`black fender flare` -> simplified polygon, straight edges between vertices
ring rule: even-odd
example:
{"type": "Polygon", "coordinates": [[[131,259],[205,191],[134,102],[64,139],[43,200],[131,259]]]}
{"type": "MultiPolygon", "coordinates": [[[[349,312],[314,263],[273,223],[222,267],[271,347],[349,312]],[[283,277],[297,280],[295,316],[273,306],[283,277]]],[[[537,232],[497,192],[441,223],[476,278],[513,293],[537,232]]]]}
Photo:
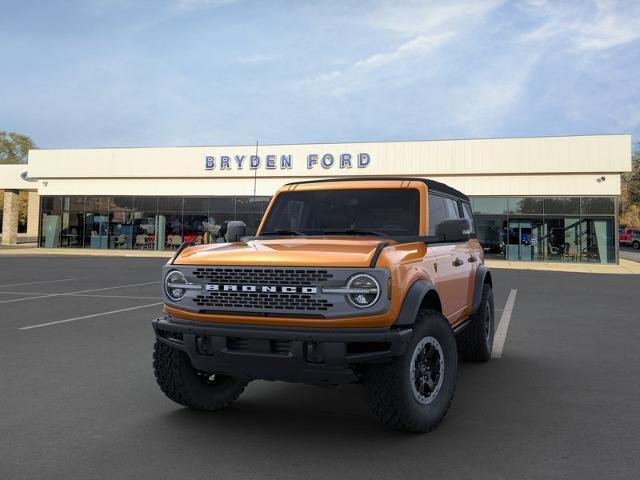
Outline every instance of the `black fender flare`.
{"type": "Polygon", "coordinates": [[[405,326],[412,325],[415,321],[420,306],[425,296],[432,290],[438,293],[434,285],[429,281],[420,279],[412,284],[404,298],[400,312],[393,326],[405,326]]]}
{"type": "Polygon", "coordinates": [[[492,279],[491,274],[488,268],[484,265],[480,264],[476,272],[473,298],[470,313],[472,316],[479,309],[482,297],[482,292],[484,284],[488,283],[492,286],[492,279]]]}

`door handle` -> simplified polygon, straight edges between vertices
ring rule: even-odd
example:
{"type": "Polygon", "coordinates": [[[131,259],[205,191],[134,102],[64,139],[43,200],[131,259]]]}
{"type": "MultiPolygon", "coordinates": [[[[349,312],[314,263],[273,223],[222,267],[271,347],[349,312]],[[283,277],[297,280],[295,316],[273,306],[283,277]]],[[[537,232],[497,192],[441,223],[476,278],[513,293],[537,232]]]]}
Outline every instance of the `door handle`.
{"type": "Polygon", "coordinates": [[[477,257],[473,255],[469,257],[468,261],[472,263],[477,261],[477,257]]]}
{"type": "Polygon", "coordinates": [[[457,266],[455,267],[461,266],[465,263],[464,262],[458,258],[455,258],[457,259],[453,261],[453,266],[457,266]]]}

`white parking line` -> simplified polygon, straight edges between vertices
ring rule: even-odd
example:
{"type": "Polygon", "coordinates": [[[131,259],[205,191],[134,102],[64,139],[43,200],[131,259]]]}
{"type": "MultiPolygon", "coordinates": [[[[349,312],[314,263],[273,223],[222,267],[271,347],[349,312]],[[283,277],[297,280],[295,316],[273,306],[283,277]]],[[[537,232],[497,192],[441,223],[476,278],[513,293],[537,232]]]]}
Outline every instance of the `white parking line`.
{"type": "Polygon", "coordinates": [[[160,295],[154,296],[139,296],[117,295],[111,295],[89,294],[65,294],[61,296],[81,297],[102,298],[125,299],[152,299],[156,300],[160,298],[160,295]]]}
{"type": "Polygon", "coordinates": [[[511,289],[509,294],[495,334],[492,353],[492,358],[501,358],[513,309],[517,292],[517,289],[511,289]]]}
{"type": "Polygon", "coordinates": [[[155,306],[162,305],[162,302],[155,303],[128,308],[93,314],[77,317],[61,320],[27,326],[21,327],[20,326],[19,330],[28,330],[43,327],[60,324],[81,320],[102,316],[120,313],[130,311],[138,309],[147,308],[155,306]]]}
{"type": "Polygon", "coordinates": [[[123,288],[146,285],[155,284],[161,283],[158,280],[153,282],[148,282],[133,284],[99,288],[78,291],[49,294],[26,298],[13,299],[7,300],[1,300],[0,304],[9,303],[47,298],[69,295],[109,290],[123,288]]]}
{"type": "Polygon", "coordinates": [[[1,296],[2,295],[25,295],[38,296],[43,295],[42,292],[37,293],[33,292],[24,292],[4,291],[0,291],[1,296]]]}
{"type": "Polygon", "coordinates": [[[77,280],[74,278],[69,278],[67,279],[52,280],[42,281],[28,282],[22,283],[0,284],[0,287],[10,287],[28,285],[41,284],[46,283],[50,283],[63,282],[77,280]]]}
{"type": "MultiPolygon", "coordinates": [[[[61,293],[55,295],[62,296],[85,297],[114,298],[141,299],[158,299],[160,295],[154,296],[142,296],[120,295],[108,295],[96,294],[66,293],[61,293]]],[[[0,291],[0,295],[15,295],[38,296],[46,296],[50,294],[48,294],[41,292],[28,292],[6,291],[0,291]]]]}

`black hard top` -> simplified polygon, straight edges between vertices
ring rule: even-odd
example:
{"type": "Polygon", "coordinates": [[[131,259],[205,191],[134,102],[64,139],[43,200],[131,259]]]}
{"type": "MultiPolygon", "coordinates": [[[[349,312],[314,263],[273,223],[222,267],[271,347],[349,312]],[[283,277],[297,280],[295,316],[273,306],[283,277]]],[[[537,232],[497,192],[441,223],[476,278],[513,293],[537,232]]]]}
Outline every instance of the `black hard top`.
{"type": "Polygon", "coordinates": [[[374,180],[379,181],[391,180],[396,181],[416,181],[425,183],[431,192],[437,192],[454,197],[458,198],[466,202],[470,202],[468,196],[457,190],[443,183],[429,179],[414,177],[391,177],[359,176],[357,177],[350,177],[332,178],[294,182],[289,183],[285,185],[292,185],[312,183],[334,182],[347,181],[370,181],[374,180]]]}

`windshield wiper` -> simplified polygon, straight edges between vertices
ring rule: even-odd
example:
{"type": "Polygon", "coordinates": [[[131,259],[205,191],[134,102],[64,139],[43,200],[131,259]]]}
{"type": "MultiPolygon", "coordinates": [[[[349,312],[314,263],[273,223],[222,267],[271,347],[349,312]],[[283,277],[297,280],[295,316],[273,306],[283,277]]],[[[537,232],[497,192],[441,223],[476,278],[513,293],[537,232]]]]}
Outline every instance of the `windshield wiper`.
{"type": "Polygon", "coordinates": [[[379,232],[371,230],[361,229],[345,229],[341,230],[324,230],[322,233],[326,235],[337,234],[364,235],[381,236],[387,236],[386,234],[379,232]]]}
{"type": "Polygon", "coordinates": [[[279,235],[290,236],[288,235],[295,236],[306,236],[306,234],[302,232],[293,230],[280,229],[276,229],[276,230],[265,232],[261,232],[261,235],[279,235]]]}

